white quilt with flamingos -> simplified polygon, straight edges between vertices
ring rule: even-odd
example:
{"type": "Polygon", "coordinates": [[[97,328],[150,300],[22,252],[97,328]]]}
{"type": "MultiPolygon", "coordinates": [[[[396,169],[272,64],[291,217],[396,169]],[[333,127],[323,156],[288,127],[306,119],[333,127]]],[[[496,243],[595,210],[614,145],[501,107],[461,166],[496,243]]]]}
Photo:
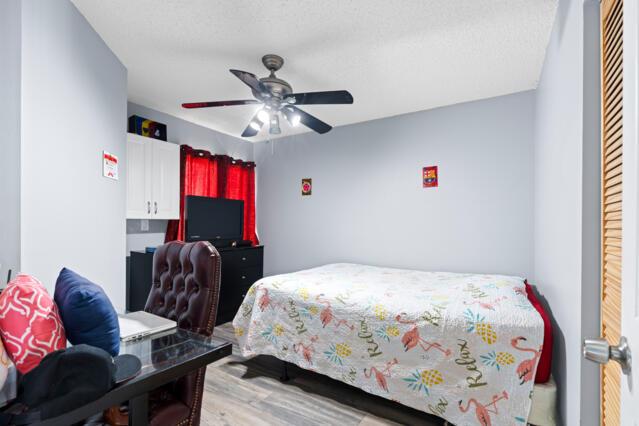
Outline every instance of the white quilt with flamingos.
{"type": "Polygon", "coordinates": [[[527,299],[523,279],[509,276],[444,273],[381,268],[352,264],[332,264],[298,272],[264,278],[252,286],[233,322],[243,356],[267,354],[353,385],[366,391],[441,417],[457,425],[525,425],[530,410],[534,379],[543,340],[543,320],[527,299]]]}

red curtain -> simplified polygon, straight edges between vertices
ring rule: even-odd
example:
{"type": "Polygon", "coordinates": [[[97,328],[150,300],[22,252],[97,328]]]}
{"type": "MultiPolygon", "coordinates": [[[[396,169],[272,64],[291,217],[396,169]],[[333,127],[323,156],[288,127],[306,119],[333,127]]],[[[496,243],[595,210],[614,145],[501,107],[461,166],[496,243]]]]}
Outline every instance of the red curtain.
{"type": "Polygon", "coordinates": [[[187,145],[181,145],[180,192],[180,220],[170,220],[167,227],[165,242],[176,240],[184,241],[185,225],[184,209],[185,205],[185,198],[189,195],[226,198],[244,201],[244,210],[243,239],[251,241],[253,245],[259,244],[256,234],[255,219],[255,164],[251,162],[246,162],[222,155],[213,155],[207,151],[194,149],[187,145]]]}

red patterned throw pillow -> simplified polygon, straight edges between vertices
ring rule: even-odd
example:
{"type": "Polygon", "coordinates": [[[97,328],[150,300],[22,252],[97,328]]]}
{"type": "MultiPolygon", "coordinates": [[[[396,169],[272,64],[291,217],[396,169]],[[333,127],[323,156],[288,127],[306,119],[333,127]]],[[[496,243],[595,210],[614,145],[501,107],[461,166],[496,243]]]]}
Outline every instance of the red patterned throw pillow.
{"type": "Polygon", "coordinates": [[[0,333],[6,350],[17,368],[23,375],[39,364],[40,360],[49,353],[66,347],[66,339],[64,330],[57,307],[43,285],[35,278],[28,275],[20,274],[8,284],[6,288],[0,295],[0,333]]]}

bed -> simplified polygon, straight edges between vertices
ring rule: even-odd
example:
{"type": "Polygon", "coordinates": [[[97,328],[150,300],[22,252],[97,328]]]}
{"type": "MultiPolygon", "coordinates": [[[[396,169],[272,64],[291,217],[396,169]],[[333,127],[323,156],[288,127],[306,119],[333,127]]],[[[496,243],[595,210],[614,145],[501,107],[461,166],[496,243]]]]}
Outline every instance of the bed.
{"type": "Polygon", "coordinates": [[[326,266],[261,279],[251,287],[232,323],[243,356],[263,354],[272,356],[358,387],[365,391],[435,415],[457,425],[525,425],[530,411],[534,379],[544,335],[544,321],[528,300],[523,279],[509,276],[429,272],[384,268],[352,264],[331,264],[326,266]]]}

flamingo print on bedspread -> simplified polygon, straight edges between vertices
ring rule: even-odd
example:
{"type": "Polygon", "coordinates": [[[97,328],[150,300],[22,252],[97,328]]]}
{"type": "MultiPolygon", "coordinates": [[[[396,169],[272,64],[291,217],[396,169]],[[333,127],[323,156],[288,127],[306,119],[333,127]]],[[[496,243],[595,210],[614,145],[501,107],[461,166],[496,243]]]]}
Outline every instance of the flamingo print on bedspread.
{"type": "Polygon", "coordinates": [[[333,314],[330,300],[322,299],[323,294],[321,294],[316,297],[317,302],[324,304],[325,306],[320,313],[320,319],[323,327],[325,327],[332,322],[334,322],[335,327],[338,328],[342,325],[352,330],[354,329],[354,326],[350,324],[344,319],[337,319],[333,314]]]}
{"type": "Polygon", "coordinates": [[[384,391],[388,392],[388,388],[386,378],[391,376],[391,368],[399,362],[395,357],[393,360],[387,362],[384,368],[378,369],[374,366],[369,369],[364,368],[364,376],[369,379],[374,372],[376,380],[379,387],[384,391]]]}
{"type": "Polygon", "coordinates": [[[528,417],[531,401],[530,397],[543,339],[543,321],[522,291],[524,279],[518,277],[411,271],[349,264],[334,264],[308,270],[262,278],[249,290],[233,323],[241,353],[245,356],[270,355],[365,390],[371,393],[438,416],[456,425],[508,426],[520,424],[528,417]]]}
{"type": "Polygon", "coordinates": [[[490,414],[499,414],[497,406],[497,402],[503,399],[508,399],[508,392],[503,391],[502,395],[493,395],[491,403],[484,405],[480,403],[474,398],[469,399],[465,407],[463,405],[463,401],[459,400],[459,407],[460,411],[466,413],[470,408],[471,404],[475,404],[475,415],[478,422],[481,426],[491,426],[492,424],[490,414]]]}
{"type": "Polygon", "coordinates": [[[301,341],[293,345],[293,350],[297,353],[301,352],[303,356],[307,363],[312,365],[312,359],[314,352],[314,344],[318,339],[317,335],[310,337],[310,343],[306,344],[301,341]]]}
{"type": "Polygon", "coordinates": [[[427,353],[431,348],[441,352],[446,356],[450,356],[452,350],[443,348],[441,344],[437,342],[432,343],[427,341],[420,336],[416,321],[401,319],[407,315],[404,312],[396,316],[396,321],[402,324],[409,324],[414,326],[409,331],[404,334],[401,340],[405,351],[412,349],[418,345],[427,353]]]}
{"type": "Polygon", "coordinates": [[[539,359],[541,355],[542,348],[540,345],[539,351],[531,348],[523,348],[518,345],[520,341],[524,341],[528,340],[523,336],[519,336],[519,337],[512,339],[511,342],[512,347],[520,351],[533,353],[533,358],[522,361],[517,367],[516,372],[520,379],[522,384],[523,384],[534,379],[534,375],[539,359]]]}

